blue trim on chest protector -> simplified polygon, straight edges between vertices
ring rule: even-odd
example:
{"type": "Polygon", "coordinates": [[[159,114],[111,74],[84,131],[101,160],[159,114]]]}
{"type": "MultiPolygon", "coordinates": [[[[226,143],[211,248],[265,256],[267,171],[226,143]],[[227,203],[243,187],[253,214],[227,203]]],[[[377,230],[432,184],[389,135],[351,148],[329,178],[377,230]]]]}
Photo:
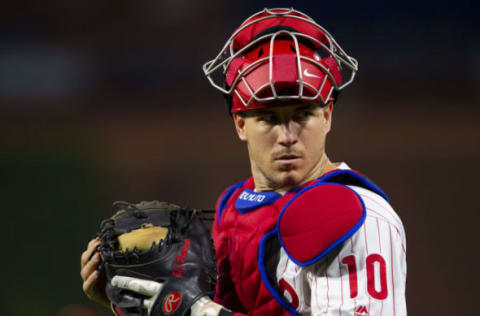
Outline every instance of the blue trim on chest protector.
{"type": "Polygon", "coordinates": [[[299,316],[298,312],[295,309],[279,292],[269,278],[266,270],[265,261],[265,249],[266,243],[269,238],[273,238],[277,233],[277,227],[271,231],[265,234],[262,238],[259,245],[258,252],[258,267],[260,274],[265,286],[267,289],[278,303],[293,316],[299,316]]]}
{"type": "Polygon", "coordinates": [[[335,183],[344,185],[349,186],[349,185],[362,187],[379,195],[383,198],[388,202],[389,202],[388,196],[374,183],[367,178],[353,171],[346,169],[333,171],[323,176],[318,178],[319,182],[326,183],[335,183]]]}
{"type": "Polygon", "coordinates": [[[282,196],[281,194],[274,192],[256,192],[250,189],[246,188],[238,197],[235,203],[235,208],[242,214],[252,211],[260,207],[267,205],[273,204],[276,200],[282,196]]]}
{"type": "Polygon", "coordinates": [[[218,220],[218,224],[220,224],[221,216],[227,205],[227,204],[231,197],[234,192],[239,188],[243,186],[246,180],[242,180],[234,185],[227,189],[222,198],[219,204],[218,210],[218,214],[217,218],[218,220]]]}

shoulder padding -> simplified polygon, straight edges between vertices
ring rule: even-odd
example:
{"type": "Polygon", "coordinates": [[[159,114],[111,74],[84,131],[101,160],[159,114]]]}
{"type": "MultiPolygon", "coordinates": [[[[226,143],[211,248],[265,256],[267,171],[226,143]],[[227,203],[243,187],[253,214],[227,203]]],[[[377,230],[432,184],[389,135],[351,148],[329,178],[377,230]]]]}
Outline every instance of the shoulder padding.
{"type": "Polygon", "coordinates": [[[326,184],[321,182],[314,185],[306,187],[299,192],[285,205],[280,214],[277,225],[278,236],[282,246],[292,261],[301,266],[308,266],[322,259],[342,243],[353,235],[361,226],[365,220],[366,214],[364,203],[357,193],[346,186],[338,184],[326,184]]]}

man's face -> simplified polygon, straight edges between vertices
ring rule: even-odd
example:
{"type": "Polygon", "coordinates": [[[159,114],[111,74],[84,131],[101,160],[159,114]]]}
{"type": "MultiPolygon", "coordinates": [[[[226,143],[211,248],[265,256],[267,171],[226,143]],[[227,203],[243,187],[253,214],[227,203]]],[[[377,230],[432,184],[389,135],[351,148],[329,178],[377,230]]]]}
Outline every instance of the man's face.
{"type": "Polygon", "coordinates": [[[320,176],[324,155],[326,136],[330,129],[333,106],[331,103],[323,108],[317,105],[302,105],[281,106],[258,110],[251,110],[242,115],[234,114],[234,121],[239,138],[247,143],[252,172],[257,190],[279,190],[296,186],[320,176]]]}

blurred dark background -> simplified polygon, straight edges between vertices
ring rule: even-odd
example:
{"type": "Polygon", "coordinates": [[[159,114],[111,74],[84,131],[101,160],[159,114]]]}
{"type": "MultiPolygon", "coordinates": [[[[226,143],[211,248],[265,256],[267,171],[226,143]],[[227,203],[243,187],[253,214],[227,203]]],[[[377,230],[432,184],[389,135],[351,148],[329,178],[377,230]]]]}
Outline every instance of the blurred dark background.
{"type": "Polygon", "coordinates": [[[333,129],[329,137],[327,150],[332,161],[346,161],[352,167],[365,173],[387,192],[406,229],[408,255],[407,302],[410,315],[478,315],[474,302],[478,296],[478,195],[480,130],[479,126],[480,72],[479,5],[472,1],[342,1],[192,1],[20,1],[0,2],[0,165],[4,244],[2,259],[1,314],[50,316],[109,315],[108,311],[91,304],[82,293],[78,258],[98,228],[100,220],[112,213],[111,202],[117,200],[135,201],[157,199],[200,208],[213,208],[216,198],[225,187],[249,175],[246,148],[237,139],[222,97],[210,87],[201,70],[201,65],[217,53],[233,30],[248,16],[265,7],[293,7],[305,12],[330,31],[347,52],[358,59],[360,69],[356,82],[344,91],[336,105],[333,129]]]}

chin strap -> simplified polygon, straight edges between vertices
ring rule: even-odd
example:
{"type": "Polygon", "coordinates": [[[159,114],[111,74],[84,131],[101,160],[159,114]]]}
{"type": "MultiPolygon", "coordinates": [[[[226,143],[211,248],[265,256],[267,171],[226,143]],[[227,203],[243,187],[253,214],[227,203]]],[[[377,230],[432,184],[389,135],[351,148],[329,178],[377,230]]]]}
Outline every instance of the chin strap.
{"type": "Polygon", "coordinates": [[[193,304],[191,308],[191,316],[228,316],[233,315],[233,312],[224,308],[222,305],[216,303],[207,297],[202,297],[193,304]]]}

